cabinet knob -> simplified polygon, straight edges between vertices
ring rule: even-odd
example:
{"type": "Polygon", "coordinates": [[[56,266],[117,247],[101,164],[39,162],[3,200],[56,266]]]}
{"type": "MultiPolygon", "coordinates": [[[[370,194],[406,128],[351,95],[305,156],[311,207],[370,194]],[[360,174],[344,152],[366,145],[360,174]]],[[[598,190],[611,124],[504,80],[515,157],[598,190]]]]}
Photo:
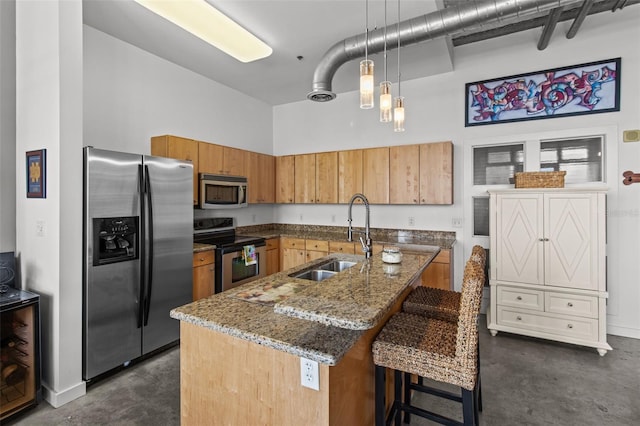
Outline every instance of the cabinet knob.
{"type": "Polygon", "coordinates": [[[205,259],[201,257],[200,259],[199,257],[199,261],[204,261],[205,259]]]}
{"type": "Polygon", "coordinates": [[[567,305],[569,307],[573,307],[573,306],[572,302],[568,302],[567,305]]]}
{"type": "Polygon", "coordinates": [[[520,320],[521,322],[522,318],[521,316],[517,316],[516,318],[519,322],[520,320]]]}
{"type": "Polygon", "coordinates": [[[539,238],[539,241],[544,242],[549,241],[549,239],[547,238],[539,238]]]}
{"type": "Polygon", "coordinates": [[[567,328],[572,329],[573,327],[573,325],[572,324],[568,324],[567,327],[567,328]]]}
{"type": "Polygon", "coordinates": [[[521,296],[517,296],[516,299],[516,300],[521,301],[522,299],[522,297],[521,296]]]}

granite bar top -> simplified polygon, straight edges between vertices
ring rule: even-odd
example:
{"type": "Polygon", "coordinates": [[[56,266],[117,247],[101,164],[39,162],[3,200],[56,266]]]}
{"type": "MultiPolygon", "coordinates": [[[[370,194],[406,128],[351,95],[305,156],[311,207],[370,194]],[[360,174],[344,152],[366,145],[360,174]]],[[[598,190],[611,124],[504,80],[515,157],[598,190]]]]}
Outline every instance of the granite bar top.
{"type": "Polygon", "coordinates": [[[169,313],[173,318],[329,365],[336,365],[368,328],[373,327],[388,311],[404,289],[415,281],[437,254],[439,247],[423,247],[423,251],[415,254],[405,253],[401,264],[388,265],[383,263],[379,254],[366,261],[362,256],[339,254],[333,254],[287,271],[277,273],[174,309],[169,313]],[[320,283],[288,276],[307,270],[332,259],[357,261],[356,265],[320,283]]]}
{"type": "MultiPolygon", "coordinates": [[[[310,239],[329,241],[346,241],[347,227],[315,225],[271,224],[238,227],[235,231],[239,234],[268,238],[286,237],[310,239]]],[[[370,233],[373,243],[392,244],[416,244],[437,246],[443,249],[451,249],[456,240],[456,233],[447,231],[411,230],[376,228],[371,228],[370,233]]],[[[362,229],[354,227],[354,231],[362,231],[362,229]]]]}

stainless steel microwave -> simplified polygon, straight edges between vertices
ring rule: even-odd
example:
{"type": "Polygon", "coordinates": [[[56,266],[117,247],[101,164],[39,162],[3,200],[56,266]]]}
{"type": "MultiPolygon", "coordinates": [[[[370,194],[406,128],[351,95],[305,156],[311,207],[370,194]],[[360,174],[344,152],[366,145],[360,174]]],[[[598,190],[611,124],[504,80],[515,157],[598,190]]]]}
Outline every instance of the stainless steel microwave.
{"type": "Polygon", "coordinates": [[[200,200],[199,207],[203,209],[217,209],[247,207],[247,178],[241,176],[219,175],[214,175],[201,173],[199,176],[200,190],[200,200]]]}

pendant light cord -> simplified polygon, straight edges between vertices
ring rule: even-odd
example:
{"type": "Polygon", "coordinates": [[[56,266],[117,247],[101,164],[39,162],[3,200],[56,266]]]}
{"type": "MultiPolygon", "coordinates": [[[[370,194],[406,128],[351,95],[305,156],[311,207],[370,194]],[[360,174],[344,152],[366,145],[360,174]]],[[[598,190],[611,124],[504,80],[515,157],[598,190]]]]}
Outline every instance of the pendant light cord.
{"type": "Polygon", "coordinates": [[[387,0],[385,0],[384,3],[384,81],[387,81],[387,0]]]}
{"type": "Polygon", "coordinates": [[[398,0],[398,12],[397,33],[397,45],[398,53],[397,57],[398,61],[398,69],[397,67],[398,75],[398,97],[402,96],[401,95],[400,82],[401,73],[400,75],[400,19],[400,0],[398,0]]]}
{"type": "Polygon", "coordinates": [[[368,60],[368,0],[366,0],[365,3],[365,60],[368,60]]]}

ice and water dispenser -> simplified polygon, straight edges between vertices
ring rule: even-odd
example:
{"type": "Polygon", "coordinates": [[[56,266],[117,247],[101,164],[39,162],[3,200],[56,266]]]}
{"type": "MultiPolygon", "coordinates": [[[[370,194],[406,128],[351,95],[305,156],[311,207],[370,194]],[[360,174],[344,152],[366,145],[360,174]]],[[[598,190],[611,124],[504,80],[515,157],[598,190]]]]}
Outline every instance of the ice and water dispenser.
{"type": "Polygon", "coordinates": [[[136,259],[139,257],[138,243],[139,239],[139,216],[134,216],[130,217],[93,218],[94,243],[93,264],[94,266],[136,259]]]}

